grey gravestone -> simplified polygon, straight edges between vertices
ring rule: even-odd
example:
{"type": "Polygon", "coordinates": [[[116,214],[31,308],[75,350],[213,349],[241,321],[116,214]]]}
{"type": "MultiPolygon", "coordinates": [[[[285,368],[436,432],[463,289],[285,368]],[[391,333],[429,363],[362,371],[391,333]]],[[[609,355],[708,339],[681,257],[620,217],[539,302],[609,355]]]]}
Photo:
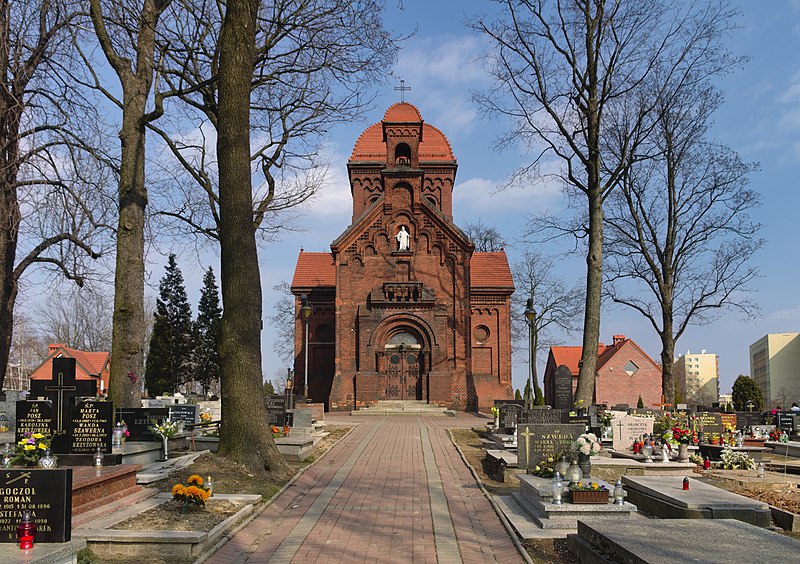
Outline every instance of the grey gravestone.
{"type": "Polygon", "coordinates": [[[110,454],[112,450],[113,413],[113,403],[106,401],[82,401],[72,409],[69,429],[70,445],[70,454],[92,454],[99,447],[104,454],[110,454]]]}
{"type": "Polygon", "coordinates": [[[72,468],[60,468],[47,470],[31,469],[7,469],[0,472],[0,498],[2,509],[0,520],[0,542],[18,542],[16,535],[16,527],[24,510],[32,510],[37,526],[36,543],[56,543],[69,541],[71,537],[72,468]]]}
{"type": "Polygon", "coordinates": [[[296,409],[292,410],[293,414],[293,428],[312,428],[313,426],[312,422],[313,418],[312,414],[312,410],[308,409],[296,409]]]}
{"type": "Polygon", "coordinates": [[[167,419],[169,414],[167,408],[118,408],[116,411],[116,421],[124,421],[127,425],[130,435],[128,441],[161,441],[161,439],[150,430],[150,426],[154,420],[160,423],[167,419]]]}
{"type": "Polygon", "coordinates": [[[53,414],[51,431],[53,435],[51,449],[54,453],[69,454],[69,446],[68,427],[71,409],[77,398],[86,397],[95,397],[97,392],[97,382],[93,380],[76,380],[76,360],[72,358],[53,358],[52,381],[38,380],[31,380],[29,397],[35,398],[40,397],[50,398],[53,414]]]}
{"type": "Polygon", "coordinates": [[[756,425],[761,425],[763,420],[762,414],[759,412],[736,412],[737,420],[737,428],[743,430],[747,428],[756,425]]]}
{"type": "Polygon", "coordinates": [[[705,433],[722,433],[724,429],[721,416],[719,413],[707,412],[699,412],[694,415],[697,419],[698,431],[701,430],[705,433]]]}
{"type": "Polygon", "coordinates": [[[634,439],[641,437],[643,435],[649,435],[653,433],[654,418],[647,417],[625,416],[612,420],[613,447],[615,451],[622,452],[630,448],[634,439]]]}
{"type": "Polygon", "coordinates": [[[572,444],[585,430],[584,425],[566,424],[524,424],[517,427],[517,443],[518,467],[529,470],[534,468],[549,457],[553,457],[556,462],[559,456],[569,450],[572,444]]]}
{"type": "Polygon", "coordinates": [[[518,424],[558,424],[563,422],[562,417],[562,410],[558,409],[551,409],[535,408],[531,410],[521,410],[519,417],[518,424]]]}
{"type": "Polygon", "coordinates": [[[51,432],[52,419],[52,409],[49,401],[34,400],[32,401],[19,401],[16,405],[16,442],[21,441],[25,432],[48,434],[51,432]]]}
{"type": "Polygon", "coordinates": [[[561,365],[554,371],[554,402],[553,407],[557,409],[564,409],[568,410],[572,408],[573,404],[573,378],[570,369],[565,365],[561,365]]]}
{"type": "Polygon", "coordinates": [[[186,424],[191,425],[197,423],[199,418],[198,409],[196,404],[175,404],[168,407],[170,421],[182,421],[186,424]]]}
{"type": "Polygon", "coordinates": [[[500,427],[506,429],[511,429],[517,426],[519,415],[522,410],[521,406],[513,404],[504,404],[499,407],[500,412],[499,416],[500,422],[500,427]]]}

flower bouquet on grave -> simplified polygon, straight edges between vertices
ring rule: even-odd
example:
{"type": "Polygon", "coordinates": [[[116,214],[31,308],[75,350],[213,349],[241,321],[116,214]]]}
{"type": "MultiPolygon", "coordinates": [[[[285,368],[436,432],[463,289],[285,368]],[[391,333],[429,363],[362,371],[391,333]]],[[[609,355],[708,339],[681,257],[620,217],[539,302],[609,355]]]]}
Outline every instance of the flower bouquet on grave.
{"type": "Polygon", "coordinates": [[[546,478],[552,478],[555,473],[555,463],[556,465],[555,457],[548,457],[547,459],[543,459],[531,472],[533,475],[546,478]]]}
{"type": "Polygon", "coordinates": [[[283,430],[278,427],[273,425],[272,427],[271,425],[271,433],[273,438],[275,438],[282,437],[284,434],[283,430]]]}
{"type": "Polygon", "coordinates": [[[571,451],[578,454],[582,454],[590,456],[596,455],[602,450],[602,446],[595,434],[591,433],[586,433],[581,435],[575,440],[571,446],[571,451]]]}
{"type": "Polygon", "coordinates": [[[192,505],[205,509],[206,500],[210,497],[211,493],[210,489],[204,486],[203,478],[198,475],[190,475],[185,484],[175,484],[172,489],[172,495],[174,500],[183,502],[183,511],[185,511],[192,505]]]}
{"type": "Polygon", "coordinates": [[[770,441],[778,442],[781,439],[782,431],[776,427],[769,431],[769,437],[770,441]]]}
{"type": "Polygon", "coordinates": [[[48,434],[25,432],[23,437],[16,445],[14,456],[11,464],[27,466],[36,466],[41,458],[50,447],[52,439],[52,436],[48,434]]]}
{"type": "Polygon", "coordinates": [[[609,491],[606,487],[595,482],[589,482],[587,483],[579,482],[569,486],[572,498],[572,503],[581,504],[607,504],[609,501],[609,491]]]}
{"type": "Polygon", "coordinates": [[[690,429],[682,425],[675,425],[665,432],[662,437],[664,439],[669,443],[674,445],[677,444],[683,444],[690,445],[695,443],[695,433],[690,429]]]}
{"type": "Polygon", "coordinates": [[[178,423],[169,420],[165,420],[159,424],[156,420],[152,419],[150,425],[150,430],[164,440],[171,438],[178,432],[178,423]]]}

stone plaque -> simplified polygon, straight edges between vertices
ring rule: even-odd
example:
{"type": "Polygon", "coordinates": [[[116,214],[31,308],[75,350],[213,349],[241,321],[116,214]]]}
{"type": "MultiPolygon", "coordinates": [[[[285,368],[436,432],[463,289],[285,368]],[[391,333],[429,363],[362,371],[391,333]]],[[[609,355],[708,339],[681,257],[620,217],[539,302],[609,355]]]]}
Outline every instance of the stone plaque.
{"type": "Polygon", "coordinates": [[[285,421],[286,399],[284,395],[270,394],[266,396],[265,400],[268,416],[268,421],[270,425],[283,426],[285,421]]]}
{"type": "Polygon", "coordinates": [[[16,430],[15,434],[17,444],[23,437],[25,432],[47,434],[51,433],[52,413],[51,403],[48,401],[34,400],[18,401],[16,407],[16,430]]]}
{"type": "Polygon", "coordinates": [[[21,519],[23,510],[32,510],[37,526],[36,543],[49,543],[66,542],[71,539],[72,473],[71,468],[45,470],[33,469],[3,469],[0,473],[0,542],[17,543],[16,526],[21,519]]]}
{"type": "Polygon", "coordinates": [[[708,412],[699,412],[694,415],[697,419],[698,431],[701,431],[705,433],[722,433],[724,429],[722,422],[722,418],[720,413],[708,412]]]}
{"type": "Polygon", "coordinates": [[[197,405],[193,404],[175,404],[168,407],[170,421],[182,421],[186,424],[191,425],[197,423],[199,417],[197,405]]]}
{"type": "Polygon", "coordinates": [[[124,420],[128,427],[130,435],[128,441],[161,441],[161,438],[154,434],[149,428],[153,420],[162,422],[169,417],[168,408],[118,408],[116,411],[116,418],[118,422],[124,420]]]}
{"type": "Polygon", "coordinates": [[[762,414],[759,412],[736,412],[737,420],[737,428],[743,430],[747,428],[756,425],[761,425],[763,420],[762,414]]]}
{"type": "Polygon", "coordinates": [[[556,424],[563,423],[563,411],[558,409],[536,408],[529,410],[522,410],[519,415],[518,424],[556,424]]]}
{"type": "Polygon", "coordinates": [[[724,428],[726,424],[731,426],[733,429],[737,429],[737,417],[735,413],[720,413],[720,417],[724,428]]]}
{"type": "Polygon", "coordinates": [[[106,401],[81,401],[72,409],[69,428],[70,444],[70,453],[75,454],[93,454],[99,446],[103,453],[108,454],[112,453],[113,403],[106,401]]]}
{"type": "Polygon", "coordinates": [[[572,409],[573,403],[573,378],[570,369],[565,365],[561,365],[554,371],[554,403],[553,407],[557,409],[563,409],[567,410],[572,409]]]}
{"type": "Polygon", "coordinates": [[[578,424],[584,425],[585,430],[592,426],[591,421],[591,415],[571,415],[568,413],[566,413],[567,417],[565,423],[578,424]]]}
{"type": "Polygon", "coordinates": [[[792,434],[794,428],[794,424],[795,416],[792,412],[778,412],[775,417],[775,426],[782,431],[786,432],[788,436],[792,434]]]}
{"type": "Polygon", "coordinates": [[[643,435],[652,435],[655,419],[651,417],[647,417],[625,416],[612,420],[613,445],[614,451],[623,452],[631,448],[633,441],[643,435]]]}
{"type": "Polygon", "coordinates": [[[513,404],[504,404],[500,406],[499,422],[500,420],[500,427],[506,429],[511,429],[517,426],[519,415],[523,408],[521,406],[513,404]]]}
{"type": "Polygon", "coordinates": [[[584,425],[566,424],[520,424],[517,430],[517,445],[518,467],[530,470],[534,468],[549,457],[553,457],[554,461],[558,461],[559,456],[568,451],[573,443],[585,430],[584,425]]]}
{"type": "Polygon", "coordinates": [[[292,427],[301,428],[312,428],[313,424],[313,416],[311,410],[305,409],[292,409],[293,414],[292,423],[292,427]]]}

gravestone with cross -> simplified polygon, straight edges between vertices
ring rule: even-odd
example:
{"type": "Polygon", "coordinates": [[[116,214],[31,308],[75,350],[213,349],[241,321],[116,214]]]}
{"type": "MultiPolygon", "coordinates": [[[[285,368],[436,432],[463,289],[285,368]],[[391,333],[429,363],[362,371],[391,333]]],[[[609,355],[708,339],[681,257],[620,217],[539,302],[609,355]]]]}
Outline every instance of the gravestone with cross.
{"type": "Polygon", "coordinates": [[[76,360],[72,358],[53,358],[53,372],[51,381],[37,380],[32,380],[29,397],[33,399],[42,397],[50,400],[52,408],[52,417],[51,430],[53,434],[51,449],[54,453],[65,454],[70,453],[70,439],[68,435],[71,407],[76,404],[76,399],[84,397],[95,397],[97,392],[97,382],[93,380],[76,380],[76,360]]]}

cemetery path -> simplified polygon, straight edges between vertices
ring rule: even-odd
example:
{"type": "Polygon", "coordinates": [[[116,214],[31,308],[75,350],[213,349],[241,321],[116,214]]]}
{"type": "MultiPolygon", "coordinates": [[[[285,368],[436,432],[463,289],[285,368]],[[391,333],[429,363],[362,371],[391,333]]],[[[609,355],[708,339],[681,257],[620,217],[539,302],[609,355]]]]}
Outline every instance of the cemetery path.
{"type": "Polygon", "coordinates": [[[447,428],[468,428],[481,422],[470,415],[460,415],[455,418],[394,416],[369,418],[329,417],[327,422],[351,426],[355,428],[319,461],[305,472],[256,518],[238,532],[207,561],[215,563],[264,562],[382,562],[458,563],[519,562],[521,558],[502,524],[449,438],[447,428]]]}

